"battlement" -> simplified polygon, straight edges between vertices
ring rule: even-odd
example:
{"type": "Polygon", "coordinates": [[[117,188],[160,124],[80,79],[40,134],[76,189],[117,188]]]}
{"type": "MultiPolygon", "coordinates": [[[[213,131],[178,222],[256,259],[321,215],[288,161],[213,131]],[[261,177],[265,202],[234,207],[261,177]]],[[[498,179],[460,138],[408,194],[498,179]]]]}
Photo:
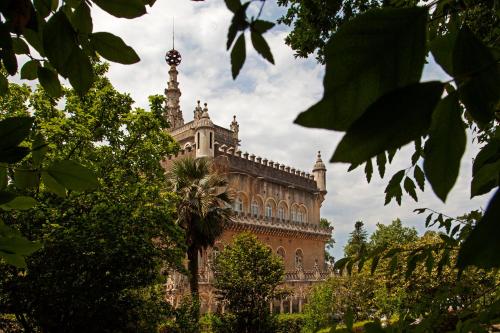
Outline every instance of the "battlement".
{"type": "Polygon", "coordinates": [[[243,153],[233,147],[229,147],[225,145],[219,146],[216,145],[215,153],[215,157],[220,156],[227,156],[231,167],[232,171],[239,171],[243,173],[249,173],[257,177],[271,178],[271,179],[279,181],[290,186],[298,186],[311,191],[319,191],[313,175],[287,165],[254,155],[247,152],[243,153]]]}

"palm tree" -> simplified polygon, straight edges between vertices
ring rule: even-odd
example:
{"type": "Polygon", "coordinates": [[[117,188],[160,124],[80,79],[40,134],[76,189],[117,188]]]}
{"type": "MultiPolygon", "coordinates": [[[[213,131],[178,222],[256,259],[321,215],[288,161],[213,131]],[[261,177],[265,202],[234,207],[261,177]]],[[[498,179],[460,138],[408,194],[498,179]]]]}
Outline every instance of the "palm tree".
{"type": "Polygon", "coordinates": [[[196,159],[188,157],[174,162],[168,177],[171,188],[178,195],[179,199],[177,206],[177,222],[184,229],[187,246],[188,268],[190,274],[189,281],[192,298],[198,302],[198,253],[210,246],[214,245],[215,240],[221,235],[225,224],[229,221],[232,214],[231,204],[232,196],[227,187],[228,183],[225,177],[214,170],[209,159],[203,158],[196,159]]]}

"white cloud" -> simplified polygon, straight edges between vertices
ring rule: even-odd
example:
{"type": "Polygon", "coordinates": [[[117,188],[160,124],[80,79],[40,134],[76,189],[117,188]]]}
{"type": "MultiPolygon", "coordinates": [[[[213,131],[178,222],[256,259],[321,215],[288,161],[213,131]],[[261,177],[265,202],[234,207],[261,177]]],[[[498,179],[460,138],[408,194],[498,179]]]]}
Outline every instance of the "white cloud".
{"type": "MultiPolygon", "coordinates": [[[[277,63],[273,67],[253,51],[247,35],[247,60],[237,80],[231,78],[229,53],[225,50],[227,30],[231,17],[223,1],[192,2],[188,1],[158,1],[145,16],[132,20],[115,19],[97,8],[93,10],[95,31],[110,31],[120,36],[137,51],[142,61],[136,65],[126,66],[112,63],[109,75],[111,81],[118,90],[130,93],[138,106],[148,108],[148,95],[163,93],[168,79],[168,68],[164,60],[164,53],[171,48],[172,17],[175,17],[175,45],[184,58],[178,68],[180,85],[182,91],[181,104],[186,122],[192,118],[192,111],[198,99],[208,103],[210,114],[215,123],[226,127],[230,122],[234,113],[238,118],[243,150],[310,172],[314,163],[317,149],[322,151],[324,160],[328,160],[341,137],[339,133],[316,129],[307,129],[293,124],[294,118],[321,98],[324,69],[313,60],[295,59],[292,51],[283,42],[287,30],[282,27],[278,27],[265,34],[277,63]]],[[[328,194],[322,208],[322,216],[334,221],[336,245],[334,255],[339,258],[342,254],[342,248],[356,220],[363,220],[369,231],[373,231],[377,222],[388,223],[397,217],[423,231],[423,219],[412,212],[415,207],[430,207],[454,216],[475,208],[486,206],[487,195],[475,200],[469,200],[469,189],[471,160],[478,148],[470,146],[463,161],[459,178],[445,205],[438,200],[427,183],[425,194],[419,193],[420,202],[416,203],[405,194],[401,208],[393,202],[384,207],[384,188],[392,174],[409,166],[411,150],[404,148],[387,171],[384,180],[379,180],[375,166],[373,181],[367,185],[362,168],[347,174],[347,165],[327,164],[328,194]]],[[[424,80],[441,79],[447,80],[447,76],[431,61],[424,71],[424,80]]],[[[275,6],[265,7],[275,18],[279,10],[275,6]]]]}

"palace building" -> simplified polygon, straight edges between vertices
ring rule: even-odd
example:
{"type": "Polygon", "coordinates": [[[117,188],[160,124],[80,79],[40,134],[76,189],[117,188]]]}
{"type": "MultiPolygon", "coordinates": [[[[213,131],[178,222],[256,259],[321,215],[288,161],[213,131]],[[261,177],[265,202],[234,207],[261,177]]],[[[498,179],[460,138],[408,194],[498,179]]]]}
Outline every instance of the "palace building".
{"type": "MultiPolygon", "coordinates": [[[[320,227],[320,209],[327,193],[326,186],[326,169],[319,153],[310,173],[240,150],[239,125],[234,115],[228,128],[214,124],[210,118],[209,111],[206,103],[201,107],[199,100],[195,106],[192,121],[185,122],[179,103],[181,92],[179,88],[177,67],[182,60],[178,51],[172,50],[166,54],[166,61],[170,67],[168,85],[165,90],[166,100],[164,114],[170,125],[168,132],[179,143],[181,150],[174,156],[167,156],[162,162],[163,167],[168,171],[173,161],[187,156],[212,158],[219,169],[223,170],[228,178],[229,185],[236,195],[233,207],[235,214],[232,220],[214,246],[200,255],[200,268],[199,275],[201,308],[202,312],[224,311],[224,304],[220,304],[212,287],[213,275],[213,258],[229,244],[237,233],[248,231],[253,233],[275,253],[283,258],[286,273],[284,285],[293,290],[293,294],[286,299],[276,300],[269,305],[272,312],[301,312],[303,306],[307,301],[308,291],[313,284],[324,279],[332,273],[325,265],[325,243],[330,240],[333,228],[320,227]]],[[[173,305],[177,305],[188,287],[186,278],[178,273],[172,273],[167,284],[167,298],[173,305]]]]}

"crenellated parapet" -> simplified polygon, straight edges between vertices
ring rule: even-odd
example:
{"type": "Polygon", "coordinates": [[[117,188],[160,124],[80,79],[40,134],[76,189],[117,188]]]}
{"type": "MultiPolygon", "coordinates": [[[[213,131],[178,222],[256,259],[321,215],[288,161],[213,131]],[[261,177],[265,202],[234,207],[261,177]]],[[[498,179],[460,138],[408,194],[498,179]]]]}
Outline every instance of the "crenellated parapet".
{"type": "Polygon", "coordinates": [[[263,177],[288,186],[296,186],[309,191],[319,191],[313,175],[309,173],[266,158],[263,158],[246,152],[244,153],[232,147],[224,145],[218,146],[216,144],[215,157],[224,156],[228,158],[232,171],[246,173],[250,174],[256,177],[263,177]]]}

